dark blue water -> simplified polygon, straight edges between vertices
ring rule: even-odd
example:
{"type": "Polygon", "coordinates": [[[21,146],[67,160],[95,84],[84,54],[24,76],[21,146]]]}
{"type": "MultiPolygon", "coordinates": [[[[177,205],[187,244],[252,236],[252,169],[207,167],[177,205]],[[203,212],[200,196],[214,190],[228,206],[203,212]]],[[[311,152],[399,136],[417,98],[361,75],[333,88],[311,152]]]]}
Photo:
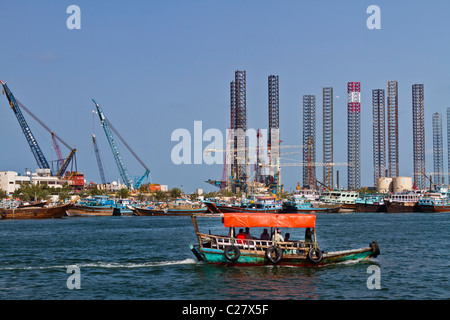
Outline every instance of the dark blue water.
{"type": "MultiPolygon", "coordinates": [[[[0,221],[0,299],[88,300],[143,299],[160,300],[300,299],[449,299],[449,268],[450,229],[448,213],[422,214],[353,213],[349,214],[322,214],[317,216],[317,239],[323,250],[328,251],[367,247],[372,240],[377,240],[382,253],[378,258],[363,262],[344,263],[332,266],[309,268],[299,268],[274,266],[245,268],[213,266],[197,262],[188,245],[196,242],[191,217],[109,217],[65,218],[60,220],[28,221],[0,221]],[[379,266],[381,289],[371,289],[367,288],[368,268],[373,265],[379,266]],[[77,265],[80,269],[80,289],[68,289],[67,280],[72,274],[67,272],[67,267],[77,265]]],[[[199,224],[203,231],[219,234],[225,232],[220,223],[220,219],[202,219],[199,224]]],[[[302,238],[304,230],[291,230],[291,238],[302,238]]],[[[260,235],[255,228],[254,234],[260,235]]]]}

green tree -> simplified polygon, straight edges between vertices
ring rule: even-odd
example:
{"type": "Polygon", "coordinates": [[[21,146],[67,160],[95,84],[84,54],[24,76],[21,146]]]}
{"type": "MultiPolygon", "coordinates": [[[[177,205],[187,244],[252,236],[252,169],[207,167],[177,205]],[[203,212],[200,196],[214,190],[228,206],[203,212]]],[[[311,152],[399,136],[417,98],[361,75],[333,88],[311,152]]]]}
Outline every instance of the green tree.
{"type": "Polygon", "coordinates": [[[183,191],[179,188],[175,188],[177,187],[170,189],[169,192],[170,198],[175,199],[179,198],[183,195],[183,191]]]}
{"type": "Polygon", "coordinates": [[[5,190],[1,189],[0,190],[0,200],[2,200],[6,198],[7,198],[7,194],[5,190]]]}
{"type": "Polygon", "coordinates": [[[196,200],[199,196],[199,194],[197,193],[193,193],[189,195],[189,199],[192,201],[196,200]]]}
{"type": "Polygon", "coordinates": [[[217,192],[209,192],[205,194],[204,197],[205,199],[212,198],[213,198],[219,195],[218,194],[217,192]]]}
{"type": "Polygon", "coordinates": [[[160,190],[157,190],[153,195],[157,202],[158,201],[166,201],[168,198],[167,194],[164,192],[160,190]]]}
{"type": "Polygon", "coordinates": [[[123,188],[119,190],[118,189],[117,196],[120,198],[128,198],[130,194],[130,192],[127,188],[123,188]]]}

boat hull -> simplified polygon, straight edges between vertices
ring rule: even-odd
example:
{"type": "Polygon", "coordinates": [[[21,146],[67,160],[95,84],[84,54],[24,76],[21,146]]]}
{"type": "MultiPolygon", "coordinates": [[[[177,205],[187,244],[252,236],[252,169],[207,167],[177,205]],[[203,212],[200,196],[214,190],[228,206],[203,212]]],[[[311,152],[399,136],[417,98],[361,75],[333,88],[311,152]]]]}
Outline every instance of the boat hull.
{"type": "Polygon", "coordinates": [[[185,216],[190,215],[194,213],[204,213],[208,210],[206,208],[194,209],[188,210],[190,209],[182,209],[178,210],[174,209],[163,210],[155,209],[148,209],[135,207],[131,209],[137,214],[135,215],[144,216],[185,216]]]}
{"type": "Polygon", "coordinates": [[[80,206],[74,205],[76,206],[71,207],[69,211],[68,212],[68,216],[113,216],[114,211],[114,207],[110,206],[106,207],[96,206],[80,206]]]}
{"type": "Polygon", "coordinates": [[[14,220],[25,219],[55,219],[62,218],[66,215],[72,204],[66,204],[66,205],[51,207],[27,207],[12,209],[0,209],[0,219],[5,220],[16,219],[14,220]]]}
{"type": "Polygon", "coordinates": [[[436,212],[450,212],[450,206],[445,206],[425,205],[418,205],[418,210],[421,212],[429,213],[436,212]]]}
{"type": "Polygon", "coordinates": [[[421,210],[420,209],[417,202],[386,202],[386,212],[389,213],[401,213],[414,212],[418,212],[421,210]]]}
{"type": "MultiPolygon", "coordinates": [[[[339,263],[354,260],[356,261],[365,260],[375,256],[374,249],[370,247],[358,249],[334,252],[323,253],[323,259],[318,263],[314,263],[304,256],[295,252],[289,252],[285,254],[277,265],[284,266],[309,267],[314,266],[321,266],[339,263]]],[[[239,258],[235,261],[230,261],[225,257],[224,250],[211,248],[201,248],[198,246],[190,246],[191,250],[197,258],[199,260],[212,264],[232,266],[261,266],[273,264],[266,258],[264,254],[253,252],[249,250],[241,250],[239,258]]]]}
{"type": "Polygon", "coordinates": [[[355,212],[386,212],[386,205],[382,204],[373,204],[359,203],[355,203],[355,212]]]}

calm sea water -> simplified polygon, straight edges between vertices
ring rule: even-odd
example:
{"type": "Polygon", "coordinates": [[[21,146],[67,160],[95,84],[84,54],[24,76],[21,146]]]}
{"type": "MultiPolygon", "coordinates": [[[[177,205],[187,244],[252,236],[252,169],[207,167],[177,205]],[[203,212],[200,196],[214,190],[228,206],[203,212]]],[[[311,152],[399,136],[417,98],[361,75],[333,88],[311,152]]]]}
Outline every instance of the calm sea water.
{"type": "MultiPolygon", "coordinates": [[[[192,300],[263,299],[278,300],[297,299],[381,299],[449,299],[449,247],[450,215],[446,213],[422,214],[351,213],[347,214],[317,214],[317,239],[323,250],[328,251],[366,247],[373,240],[377,240],[381,250],[380,257],[364,262],[355,262],[315,268],[300,268],[275,266],[238,268],[234,267],[211,266],[197,261],[189,249],[189,244],[195,244],[196,240],[190,217],[92,217],[82,218],[70,217],[59,220],[29,221],[0,221],[0,300],[47,300],[117,300],[192,300]],[[369,275],[368,268],[373,265],[379,266],[381,289],[368,289],[367,282],[369,275]],[[68,290],[67,281],[72,274],[67,272],[67,267],[77,265],[80,269],[80,289],[68,290]]],[[[204,231],[219,234],[225,232],[220,223],[220,219],[201,219],[200,226],[204,231]]],[[[303,230],[291,229],[291,238],[303,238],[303,230]]],[[[259,235],[256,229],[252,233],[259,235]]]]}

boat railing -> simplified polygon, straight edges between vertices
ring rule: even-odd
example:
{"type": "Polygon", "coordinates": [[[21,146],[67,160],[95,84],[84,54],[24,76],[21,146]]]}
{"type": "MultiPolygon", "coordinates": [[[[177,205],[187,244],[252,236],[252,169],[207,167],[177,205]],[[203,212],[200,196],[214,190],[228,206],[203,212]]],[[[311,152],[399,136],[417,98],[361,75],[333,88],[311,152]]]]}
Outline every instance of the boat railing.
{"type": "Polygon", "coordinates": [[[200,241],[201,246],[215,249],[224,250],[228,246],[232,245],[244,250],[255,251],[266,251],[267,248],[274,246],[281,248],[285,252],[298,253],[307,251],[316,244],[312,243],[305,243],[305,241],[290,241],[282,242],[269,240],[251,239],[242,239],[234,238],[226,236],[206,234],[198,233],[197,235],[200,241]]]}

